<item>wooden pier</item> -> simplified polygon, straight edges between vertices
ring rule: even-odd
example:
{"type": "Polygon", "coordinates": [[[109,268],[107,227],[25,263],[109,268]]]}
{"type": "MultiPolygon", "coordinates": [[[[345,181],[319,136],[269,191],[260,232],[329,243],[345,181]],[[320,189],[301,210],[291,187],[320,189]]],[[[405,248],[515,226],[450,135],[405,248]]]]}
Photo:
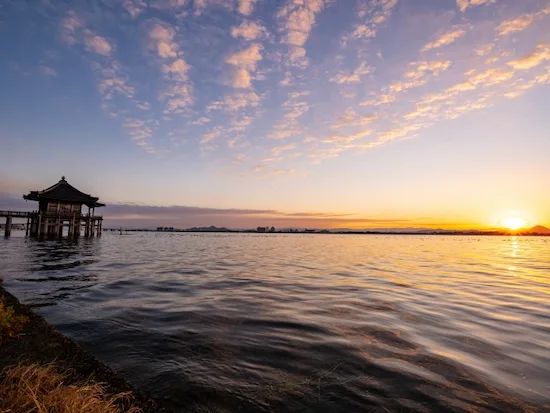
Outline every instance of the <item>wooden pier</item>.
{"type": "Polygon", "coordinates": [[[6,221],[4,233],[4,237],[10,237],[14,218],[26,219],[26,236],[41,238],[61,238],[66,236],[73,239],[80,237],[82,233],[87,238],[101,236],[102,230],[103,217],[95,214],[95,208],[106,206],[98,201],[98,197],[93,197],[80,191],[73,187],[63,177],[58,183],[42,191],[32,191],[27,195],[23,196],[24,199],[39,202],[39,210],[31,212],[11,211],[0,211],[0,218],[5,217],[6,221]],[[82,212],[82,205],[89,207],[87,213],[82,212]]]}

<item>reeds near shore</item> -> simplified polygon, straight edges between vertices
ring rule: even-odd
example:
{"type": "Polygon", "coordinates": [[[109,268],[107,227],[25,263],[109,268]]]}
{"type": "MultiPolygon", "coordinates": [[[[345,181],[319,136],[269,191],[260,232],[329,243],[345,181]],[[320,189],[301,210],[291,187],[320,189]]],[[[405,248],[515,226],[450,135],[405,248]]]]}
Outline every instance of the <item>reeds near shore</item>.
{"type": "Polygon", "coordinates": [[[14,310],[11,306],[6,306],[2,298],[0,296],[0,345],[5,342],[10,338],[18,334],[28,320],[25,316],[16,315],[14,310]]]}
{"type": "Polygon", "coordinates": [[[10,368],[3,373],[0,382],[0,413],[123,413],[140,413],[141,409],[134,407],[123,409],[120,402],[129,397],[129,394],[123,393],[112,396],[107,395],[104,388],[101,384],[92,382],[67,385],[68,374],[58,371],[54,362],[46,365],[34,364],[20,364],[10,368]]]}

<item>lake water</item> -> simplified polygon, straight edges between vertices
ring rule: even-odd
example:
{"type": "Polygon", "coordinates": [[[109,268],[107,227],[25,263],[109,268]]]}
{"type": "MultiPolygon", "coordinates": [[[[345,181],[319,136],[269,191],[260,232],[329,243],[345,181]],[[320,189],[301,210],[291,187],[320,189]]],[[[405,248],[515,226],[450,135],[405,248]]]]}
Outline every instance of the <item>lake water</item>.
{"type": "Polygon", "coordinates": [[[58,241],[40,242],[17,236],[0,240],[0,274],[5,280],[5,287],[104,362],[173,411],[231,412],[236,411],[319,412],[423,412],[524,411],[529,404],[537,411],[550,411],[550,238],[267,234],[105,233],[102,238],[71,243],[58,241]]]}

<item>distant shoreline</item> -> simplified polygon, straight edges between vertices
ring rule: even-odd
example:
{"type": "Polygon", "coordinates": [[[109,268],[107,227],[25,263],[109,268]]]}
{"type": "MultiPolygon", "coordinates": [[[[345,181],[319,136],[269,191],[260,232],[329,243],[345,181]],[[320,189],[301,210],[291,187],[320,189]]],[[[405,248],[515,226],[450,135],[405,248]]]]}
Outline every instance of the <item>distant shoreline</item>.
{"type": "MultiPolygon", "coordinates": [[[[530,233],[526,233],[520,232],[516,233],[508,232],[487,232],[465,231],[454,231],[413,232],[388,232],[366,231],[331,231],[327,230],[301,231],[286,231],[260,232],[253,230],[233,230],[229,229],[207,230],[191,230],[187,229],[181,230],[177,229],[171,230],[139,229],[123,229],[122,232],[142,232],[165,233],[234,233],[271,235],[272,234],[290,234],[297,235],[301,234],[314,235],[390,235],[441,236],[441,235],[458,236],[515,236],[538,237],[549,237],[550,234],[530,233]]],[[[105,232],[120,232],[120,229],[104,229],[105,232]]]]}

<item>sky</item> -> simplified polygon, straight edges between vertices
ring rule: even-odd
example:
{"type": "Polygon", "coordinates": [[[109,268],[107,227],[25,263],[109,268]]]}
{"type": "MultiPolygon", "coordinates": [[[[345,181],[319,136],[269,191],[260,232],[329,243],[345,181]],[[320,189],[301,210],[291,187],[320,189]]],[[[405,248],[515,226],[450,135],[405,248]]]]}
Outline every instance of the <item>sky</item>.
{"type": "Polygon", "coordinates": [[[88,1],[2,0],[0,10],[0,208],[31,208],[20,201],[22,194],[54,185],[62,176],[80,190],[100,197],[108,206],[101,211],[109,224],[130,226],[207,226],[251,227],[263,225],[328,228],[492,228],[509,215],[523,217],[530,224],[550,225],[550,115],[550,0],[92,0],[88,1]]]}

